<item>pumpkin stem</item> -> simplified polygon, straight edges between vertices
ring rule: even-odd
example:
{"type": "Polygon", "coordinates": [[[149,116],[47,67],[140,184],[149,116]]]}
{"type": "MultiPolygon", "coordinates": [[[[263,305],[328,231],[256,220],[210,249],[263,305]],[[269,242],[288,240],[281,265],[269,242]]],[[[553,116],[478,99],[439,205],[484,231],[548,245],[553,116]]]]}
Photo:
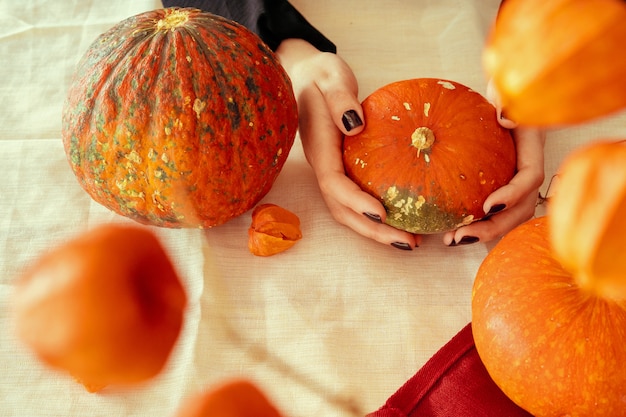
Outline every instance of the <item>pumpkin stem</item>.
{"type": "Polygon", "coordinates": [[[430,148],[435,141],[435,136],[433,132],[430,128],[426,127],[418,127],[411,136],[412,145],[418,149],[418,157],[419,157],[421,150],[425,150],[430,148]]]}
{"type": "Polygon", "coordinates": [[[161,30],[166,31],[180,26],[187,22],[189,16],[189,12],[185,10],[173,10],[168,12],[165,17],[157,22],[157,30],[161,30]]]}

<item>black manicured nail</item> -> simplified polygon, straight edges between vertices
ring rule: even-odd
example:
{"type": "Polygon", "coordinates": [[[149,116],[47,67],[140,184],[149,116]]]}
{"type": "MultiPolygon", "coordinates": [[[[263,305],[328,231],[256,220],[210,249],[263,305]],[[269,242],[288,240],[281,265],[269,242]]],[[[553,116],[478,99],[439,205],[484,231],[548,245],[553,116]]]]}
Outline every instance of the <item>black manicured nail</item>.
{"type": "Polygon", "coordinates": [[[395,248],[402,250],[409,251],[413,250],[413,249],[408,243],[402,242],[394,242],[390,244],[395,248]]]}
{"type": "Polygon", "coordinates": [[[372,221],[376,223],[382,223],[382,221],[381,217],[377,214],[375,214],[366,212],[362,214],[372,221]]]}
{"type": "Polygon", "coordinates": [[[342,119],[343,124],[347,131],[351,131],[353,129],[362,125],[363,123],[357,112],[354,110],[348,110],[343,114],[342,119]]]}
{"type": "Polygon", "coordinates": [[[453,247],[455,246],[466,245],[475,243],[479,241],[479,238],[474,236],[465,236],[458,242],[457,242],[453,240],[451,244],[449,246],[453,247]]]}
{"type": "Polygon", "coordinates": [[[488,212],[487,215],[492,215],[504,210],[506,208],[506,204],[495,204],[497,205],[493,205],[488,212]]]}

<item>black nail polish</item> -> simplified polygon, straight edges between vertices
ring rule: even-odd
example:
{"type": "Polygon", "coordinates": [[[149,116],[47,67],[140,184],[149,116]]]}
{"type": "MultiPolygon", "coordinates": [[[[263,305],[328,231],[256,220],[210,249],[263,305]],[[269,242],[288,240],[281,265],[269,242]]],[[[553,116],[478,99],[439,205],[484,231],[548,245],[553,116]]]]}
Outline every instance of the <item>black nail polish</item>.
{"type": "Polygon", "coordinates": [[[377,214],[375,214],[366,212],[362,214],[370,220],[376,223],[382,223],[382,221],[381,217],[377,214]]]}
{"type": "Polygon", "coordinates": [[[451,244],[449,246],[453,247],[455,246],[466,245],[475,243],[479,241],[479,238],[474,236],[465,236],[458,242],[457,242],[453,240],[451,244]]]}
{"type": "Polygon", "coordinates": [[[394,242],[390,245],[393,246],[393,247],[401,250],[410,251],[412,250],[412,248],[408,243],[402,242],[394,242]]]}
{"type": "Polygon", "coordinates": [[[495,204],[497,205],[493,205],[488,212],[487,215],[492,215],[504,210],[506,208],[506,204],[495,204]]]}
{"type": "Polygon", "coordinates": [[[343,124],[347,131],[350,131],[355,128],[362,125],[363,123],[357,112],[354,110],[348,110],[343,114],[342,119],[343,124]]]}

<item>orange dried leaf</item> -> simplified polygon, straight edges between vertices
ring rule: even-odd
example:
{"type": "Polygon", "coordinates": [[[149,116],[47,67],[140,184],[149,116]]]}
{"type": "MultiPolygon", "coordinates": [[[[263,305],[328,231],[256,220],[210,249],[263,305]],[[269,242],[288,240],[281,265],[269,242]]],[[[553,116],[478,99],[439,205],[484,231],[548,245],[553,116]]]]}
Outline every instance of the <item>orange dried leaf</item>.
{"type": "Polygon", "coordinates": [[[296,242],[302,238],[300,223],[298,216],[288,210],[274,204],[262,204],[254,209],[252,215],[252,223],[248,232],[249,236],[248,245],[250,252],[258,256],[270,256],[284,251],[293,246],[296,242]]]}

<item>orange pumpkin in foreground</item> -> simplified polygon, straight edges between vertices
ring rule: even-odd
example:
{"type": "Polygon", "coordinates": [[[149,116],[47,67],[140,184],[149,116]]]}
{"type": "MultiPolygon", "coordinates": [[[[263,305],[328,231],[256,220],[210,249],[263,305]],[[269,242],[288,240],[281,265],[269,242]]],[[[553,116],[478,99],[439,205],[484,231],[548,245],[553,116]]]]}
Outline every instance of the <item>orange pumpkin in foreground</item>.
{"type": "Polygon", "coordinates": [[[548,217],[529,220],[505,236],[489,253],[480,267],[474,284],[472,304],[472,327],[477,350],[491,377],[507,396],[536,417],[584,417],[588,416],[619,417],[626,416],[626,309],[626,299],[615,300],[603,298],[581,287],[573,274],[567,271],[554,257],[549,241],[548,217]]]}
{"type": "Polygon", "coordinates": [[[480,94],[463,85],[453,81],[429,78],[422,78],[395,82],[378,89],[362,102],[366,127],[360,134],[345,137],[343,143],[343,160],[347,176],[368,193],[381,200],[387,212],[386,223],[409,232],[422,234],[449,231],[478,220],[484,216],[483,204],[488,195],[511,180],[516,170],[516,155],[514,142],[509,131],[501,127],[497,121],[495,108],[480,94]]]}
{"type": "Polygon", "coordinates": [[[604,297],[626,299],[626,141],[615,141],[601,140],[582,147],[567,157],[561,165],[557,190],[549,206],[551,237],[555,257],[570,271],[576,274],[578,284],[587,290],[604,297]]]}
{"type": "Polygon", "coordinates": [[[480,266],[473,289],[472,310],[472,325],[477,350],[492,378],[513,401],[537,417],[587,416],[626,417],[626,262],[624,258],[626,246],[626,144],[601,141],[581,148],[566,158],[561,168],[558,186],[548,208],[548,216],[530,220],[507,234],[492,250],[480,266]]]}
{"type": "Polygon", "coordinates": [[[546,126],[580,123],[626,108],[626,55],[623,48],[626,43],[626,2],[619,0],[507,0],[503,5],[486,44],[483,55],[484,67],[500,96],[502,106],[507,117],[523,125],[546,126]]]}
{"type": "Polygon", "coordinates": [[[101,35],[88,49],[78,65],[63,110],[62,136],[69,163],[80,184],[95,201],[116,212],[142,223],[172,228],[189,227],[207,228],[222,224],[254,207],[269,190],[283,167],[293,143],[298,125],[297,107],[290,80],[274,53],[256,35],[237,23],[199,10],[173,8],[150,11],[128,18],[101,35]]]}
{"type": "Polygon", "coordinates": [[[49,251],[31,265],[17,283],[14,301],[17,333],[41,360],[51,366],[68,372],[93,392],[114,384],[135,384],[152,378],[163,369],[181,330],[186,302],[186,294],[173,266],[155,235],[147,229],[112,224],[97,227],[49,251]]]}
{"type": "Polygon", "coordinates": [[[281,417],[281,415],[275,407],[258,387],[250,381],[243,379],[234,379],[234,380],[223,382],[216,386],[211,388],[206,391],[195,395],[186,400],[175,417],[281,417]]]}

